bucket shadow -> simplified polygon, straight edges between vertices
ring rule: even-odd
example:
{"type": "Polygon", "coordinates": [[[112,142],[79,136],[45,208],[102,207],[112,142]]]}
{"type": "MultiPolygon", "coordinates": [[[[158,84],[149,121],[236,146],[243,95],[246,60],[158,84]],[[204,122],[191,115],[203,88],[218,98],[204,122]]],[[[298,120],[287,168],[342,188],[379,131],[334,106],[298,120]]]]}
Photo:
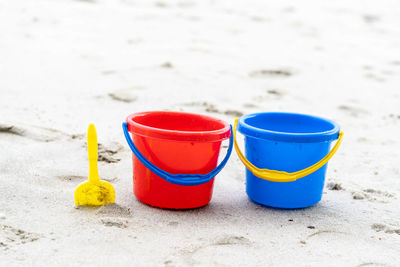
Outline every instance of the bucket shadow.
{"type": "Polygon", "coordinates": [[[192,214],[201,215],[203,214],[208,215],[211,213],[221,213],[223,210],[222,214],[226,213],[226,211],[233,211],[237,209],[244,209],[251,212],[262,210],[266,212],[270,211],[274,212],[289,213],[294,213],[299,212],[310,211],[324,207],[317,203],[312,206],[307,207],[295,208],[282,208],[269,206],[258,203],[247,197],[243,199],[243,202],[239,206],[236,204],[231,204],[215,202],[211,201],[205,205],[200,207],[184,209],[178,209],[164,208],[150,205],[137,199],[135,200],[142,205],[148,207],[155,211],[162,211],[171,212],[177,214],[192,214]]]}
{"type": "Polygon", "coordinates": [[[166,208],[155,206],[153,206],[144,202],[143,202],[138,199],[137,200],[140,204],[144,205],[153,209],[160,210],[175,212],[179,213],[180,212],[189,212],[198,211],[206,208],[211,203],[207,203],[206,205],[198,207],[193,208],[181,209],[166,208]]]}

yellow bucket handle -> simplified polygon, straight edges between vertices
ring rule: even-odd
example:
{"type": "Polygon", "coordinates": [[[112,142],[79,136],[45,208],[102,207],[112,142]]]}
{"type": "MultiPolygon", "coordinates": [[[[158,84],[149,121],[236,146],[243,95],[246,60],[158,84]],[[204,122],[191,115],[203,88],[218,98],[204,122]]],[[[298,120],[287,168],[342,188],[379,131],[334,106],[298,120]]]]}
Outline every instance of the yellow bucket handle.
{"type": "Polygon", "coordinates": [[[316,171],[327,163],[335,153],[339,147],[342,140],[343,134],[342,130],[339,132],[339,136],[337,142],[329,153],[323,158],[320,161],[309,167],[299,171],[290,173],[283,171],[279,171],[266,169],[262,169],[258,168],[248,161],[241,151],[237,143],[236,135],[236,131],[239,118],[236,118],[233,129],[234,145],[236,151],[240,159],[243,163],[255,176],[268,181],[277,182],[291,182],[304,177],[316,171]]]}

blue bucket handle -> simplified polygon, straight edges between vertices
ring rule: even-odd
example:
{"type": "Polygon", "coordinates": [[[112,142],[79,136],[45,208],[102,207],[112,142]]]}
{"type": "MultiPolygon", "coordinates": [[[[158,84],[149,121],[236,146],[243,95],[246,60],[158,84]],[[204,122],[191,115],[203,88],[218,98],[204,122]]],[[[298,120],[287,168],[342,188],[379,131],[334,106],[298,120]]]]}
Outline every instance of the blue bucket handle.
{"type": "Polygon", "coordinates": [[[230,125],[230,129],[231,135],[229,139],[229,145],[226,156],[216,168],[210,172],[206,174],[172,174],[165,171],[161,169],[153,164],[143,156],[134,144],[129,134],[128,125],[125,121],[122,125],[125,137],[129,146],[134,154],[141,162],[144,165],[151,171],[158,176],[171,183],[180,185],[191,186],[203,184],[208,182],[214,177],[223,169],[227,162],[231,154],[233,146],[233,138],[232,125],[230,125]]]}

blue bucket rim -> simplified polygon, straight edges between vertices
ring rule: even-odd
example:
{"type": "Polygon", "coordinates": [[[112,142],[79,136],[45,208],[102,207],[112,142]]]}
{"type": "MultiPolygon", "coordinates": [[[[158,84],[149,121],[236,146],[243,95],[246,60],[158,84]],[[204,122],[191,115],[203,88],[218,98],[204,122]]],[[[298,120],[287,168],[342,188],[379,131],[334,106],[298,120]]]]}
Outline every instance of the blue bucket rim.
{"type": "Polygon", "coordinates": [[[332,141],[338,139],[340,129],[339,125],[335,122],[331,120],[316,116],[305,114],[298,113],[276,112],[261,112],[259,113],[255,113],[244,115],[239,118],[239,122],[238,129],[243,135],[257,138],[262,139],[284,142],[305,143],[312,143],[325,142],[332,141]],[[331,130],[319,132],[303,133],[297,133],[283,132],[268,130],[252,126],[246,123],[246,119],[265,114],[274,115],[284,115],[291,116],[304,117],[318,120],[323,121],[329,123],[333,126],[331,130]]]}

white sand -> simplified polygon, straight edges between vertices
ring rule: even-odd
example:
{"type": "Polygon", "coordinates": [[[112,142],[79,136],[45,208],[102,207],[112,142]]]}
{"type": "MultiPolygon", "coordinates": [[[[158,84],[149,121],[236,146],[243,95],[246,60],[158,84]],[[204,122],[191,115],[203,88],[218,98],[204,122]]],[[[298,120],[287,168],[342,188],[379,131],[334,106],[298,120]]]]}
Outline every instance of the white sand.
{"type": "Polygon", "coordinates": [[[184,266],[188,265],[265,266],[400,266],[400,90],[400,1],[281,1],[158,1],[104,0],[82,1],[62,0],[10,1],[2,0],[0,8],[0,266],[133,266],[184,266]],[[152,208],[137,201],[132,193],[132,177],[131,154],[124,140],[121,125],[127,115],[135,111],[154,110],[178,110],[208,114],[233,122],[235,114],[268,111],[292,111],[323,116],[338,121],[345,133],[345,139],[337,154],[328,164],[327,183],[341,183],[342,190],[325,190],[323,200],[312,208],[286,211],[266,208],[250,202],[245,193],[244,169],[234,152],[226,168],[216,179],[213,199],[207,207],[189,211],[171,211],[152,208]],[[87,178],[87,158],[84,135],[89,121],[96,124],[104,158],[99,164],[100,175],[113,183],[117,193],[117,204],[96,209],[74,209],[73,194],[75,187],[87,178]]]}

